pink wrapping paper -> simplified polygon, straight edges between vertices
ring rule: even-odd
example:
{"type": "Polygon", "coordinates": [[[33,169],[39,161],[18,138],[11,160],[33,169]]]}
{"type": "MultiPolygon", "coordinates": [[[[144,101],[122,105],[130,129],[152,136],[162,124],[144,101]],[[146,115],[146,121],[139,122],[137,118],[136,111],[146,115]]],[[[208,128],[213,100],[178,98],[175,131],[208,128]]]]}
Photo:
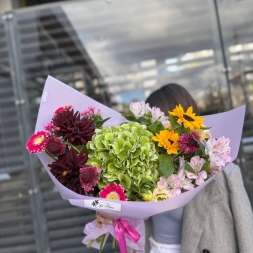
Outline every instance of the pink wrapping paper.
{"type": "MultiPolygon", "coordinates": [[[[95,106],[96,108],[101,110],[103,118],[111,117],[103,126],[107,126],[118,125],[126,121],[122,115],[115,111],[82,94],[68,86],[50,76],[48,76],[43,92],[35,132],[42,130],[45,124],[51,121],[51,119],[56,108],[69,104],[73,105],[74,109],[82,112],[90,106],[95,106]]],[[[138,223],[140,219],[143,220],[153,215],[171,210],[185,206],[199,192],[210,182],[214,179],[212,177],[200,186],[182,194],[161,202],[148,202],[116,201],[106,201],[106,202],[114,204],[115,202],[119,204],[121,210],[117,211],[105,209],[98,209],[93,206],[86,207],[117,218],[128,219],[139,224],[141,233],[144,231],[143,222],[138,223]]],[[[212,128],[210,130],[213,137],[219,137],[224,136],[230,139],[231,153],[232,160],[234,160],[237,156],[240,144],[242,129],[244,120],[245,106],[240,107],[227,112],[209,116],[205,116],[205,125],[212,128]]],[[[40,153],[38,156],[61,195],[63,199],[67,199],[73,205],[85,208],[84,201],[87,200],[97,200],[104,201],[106,199],[102,199],[80,195],[66,188],[52,175],[48,166],[47,165],[53,161],[44,153],[40,153]]],[[[113,226],[108,225],[103,227],[100,231],[96,230],[96,236],[98,236],[106,231],[113,235],[114,231],[113,226]]],[[[95,235],[88,229],[92,227],[87,226],[85,231],[88,235],[85,240],[85,243],[95,235]]],[[[142,245],[142,241],[140,239],[140,245],[142,245]]],[[[132,245],[129,240],[128,244],[132,245]]],[[[93,246],[97,246],[95,242],[93,246]]]]}

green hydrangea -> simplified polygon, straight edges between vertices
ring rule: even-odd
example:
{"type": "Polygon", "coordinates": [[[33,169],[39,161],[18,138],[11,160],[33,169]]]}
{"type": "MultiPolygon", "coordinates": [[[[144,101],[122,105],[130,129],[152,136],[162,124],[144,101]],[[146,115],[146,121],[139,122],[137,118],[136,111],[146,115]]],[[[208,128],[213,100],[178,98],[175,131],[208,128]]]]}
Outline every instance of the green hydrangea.
{"type": "Polygon", "coordinates": [[[142,199],[142,195],[153,190],[156,186],[157,178],[158,154],[155,147],[155,144],[152,140],[153,134],[147,130],[147,127],[135,122],[128,123],[125,123],[119,126],[112,126],[101,129],[97,129],[91,141],[87,145],[89,156],[87,164],[100,168],[102,171],[100,180],[98,185],[101,190],[104,186],[113,182],[122,184],[127,193],[129,200],[138,200],[142,199]]]}

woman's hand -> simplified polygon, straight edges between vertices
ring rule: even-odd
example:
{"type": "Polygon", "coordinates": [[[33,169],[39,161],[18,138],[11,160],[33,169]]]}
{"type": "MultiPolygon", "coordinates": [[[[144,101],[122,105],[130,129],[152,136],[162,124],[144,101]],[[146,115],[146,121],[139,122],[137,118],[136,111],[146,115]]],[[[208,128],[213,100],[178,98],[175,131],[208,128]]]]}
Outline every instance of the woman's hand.
{"type": "Polygon", "coordinates": [[[102,228],[102,224],[113,224],[113,219],[114,221],[113,217],[108,216],[103,214],[101,214],[97,212],[96,215],[97,216],[96,219],[96,225],[98,228],[102,228]]]}

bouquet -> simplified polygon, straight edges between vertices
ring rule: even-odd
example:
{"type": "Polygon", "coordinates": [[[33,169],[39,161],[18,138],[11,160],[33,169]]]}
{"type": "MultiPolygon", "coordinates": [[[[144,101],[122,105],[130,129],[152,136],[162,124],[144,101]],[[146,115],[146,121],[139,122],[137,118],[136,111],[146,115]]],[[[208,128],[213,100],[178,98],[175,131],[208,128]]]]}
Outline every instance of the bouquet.
{"type": "Polygon", "coordinates": [[[114,225],[103,225],[102,229],[96,228],[94,222],[87,224],[84,231],[87,235],[83,242],[88,245],[102,249],[109,234],[116,238],[119,244],[120,252],[126,252],[127,247],[134,251],[144,252],[145,234],[144,219],[152,215],[184,206],[204,187],[212,180],[213,176],[223,169],[225,165],[233,160],[237,155],[242,127],[244,107],[222,114],[211,116],[204,118],[196,115],[190,106],[185,112],[180,104],[166,115],[157,108],[151,108],[144,102],[138,102],[130,104],[130,114],[124,117],[89,98],[71,89],[53,78],[49,77],[45,86],[36,128],[36,132],[27,143],[27,150],[38,155],[63,198],[68,199],[71,204],[87,208],[98,210],[103,213],[115,217],[114,225]],[[52,97],[56,90],[55,97],[65,90],[70,104],[62,107],[64,100],[51,103],[54,99],[47,100],[48,96],[52,97]],[[232,133],[225,127],[235,123],[232,133]],[[205,124],[212,127],[211,129],[203,125],[206,118],[205,124]],[[227,132],[226,138],[222,135],[227,132]],[[43,123],[44,129],[40,129],[43,123]]]}

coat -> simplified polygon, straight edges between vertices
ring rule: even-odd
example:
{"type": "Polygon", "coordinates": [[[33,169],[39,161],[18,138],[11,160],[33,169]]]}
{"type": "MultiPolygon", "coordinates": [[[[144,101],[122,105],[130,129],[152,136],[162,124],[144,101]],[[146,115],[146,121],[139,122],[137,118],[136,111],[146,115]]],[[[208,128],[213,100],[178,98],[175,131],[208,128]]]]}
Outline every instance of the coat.
{"type": "MultiPolygon", "coordinates": [[[[181,253],[253,253],[253,218],[251,206],[244,187],[240,170],[238,166],[234,164],[230,164],[221,172],[184,207],[181,244],[181,253]]],[[[145,252],[148,253],[150,249],[150,245],[148,239],[152,233],[152,222],[149,218],[146,222],[146,245],[145,252]]]]}

